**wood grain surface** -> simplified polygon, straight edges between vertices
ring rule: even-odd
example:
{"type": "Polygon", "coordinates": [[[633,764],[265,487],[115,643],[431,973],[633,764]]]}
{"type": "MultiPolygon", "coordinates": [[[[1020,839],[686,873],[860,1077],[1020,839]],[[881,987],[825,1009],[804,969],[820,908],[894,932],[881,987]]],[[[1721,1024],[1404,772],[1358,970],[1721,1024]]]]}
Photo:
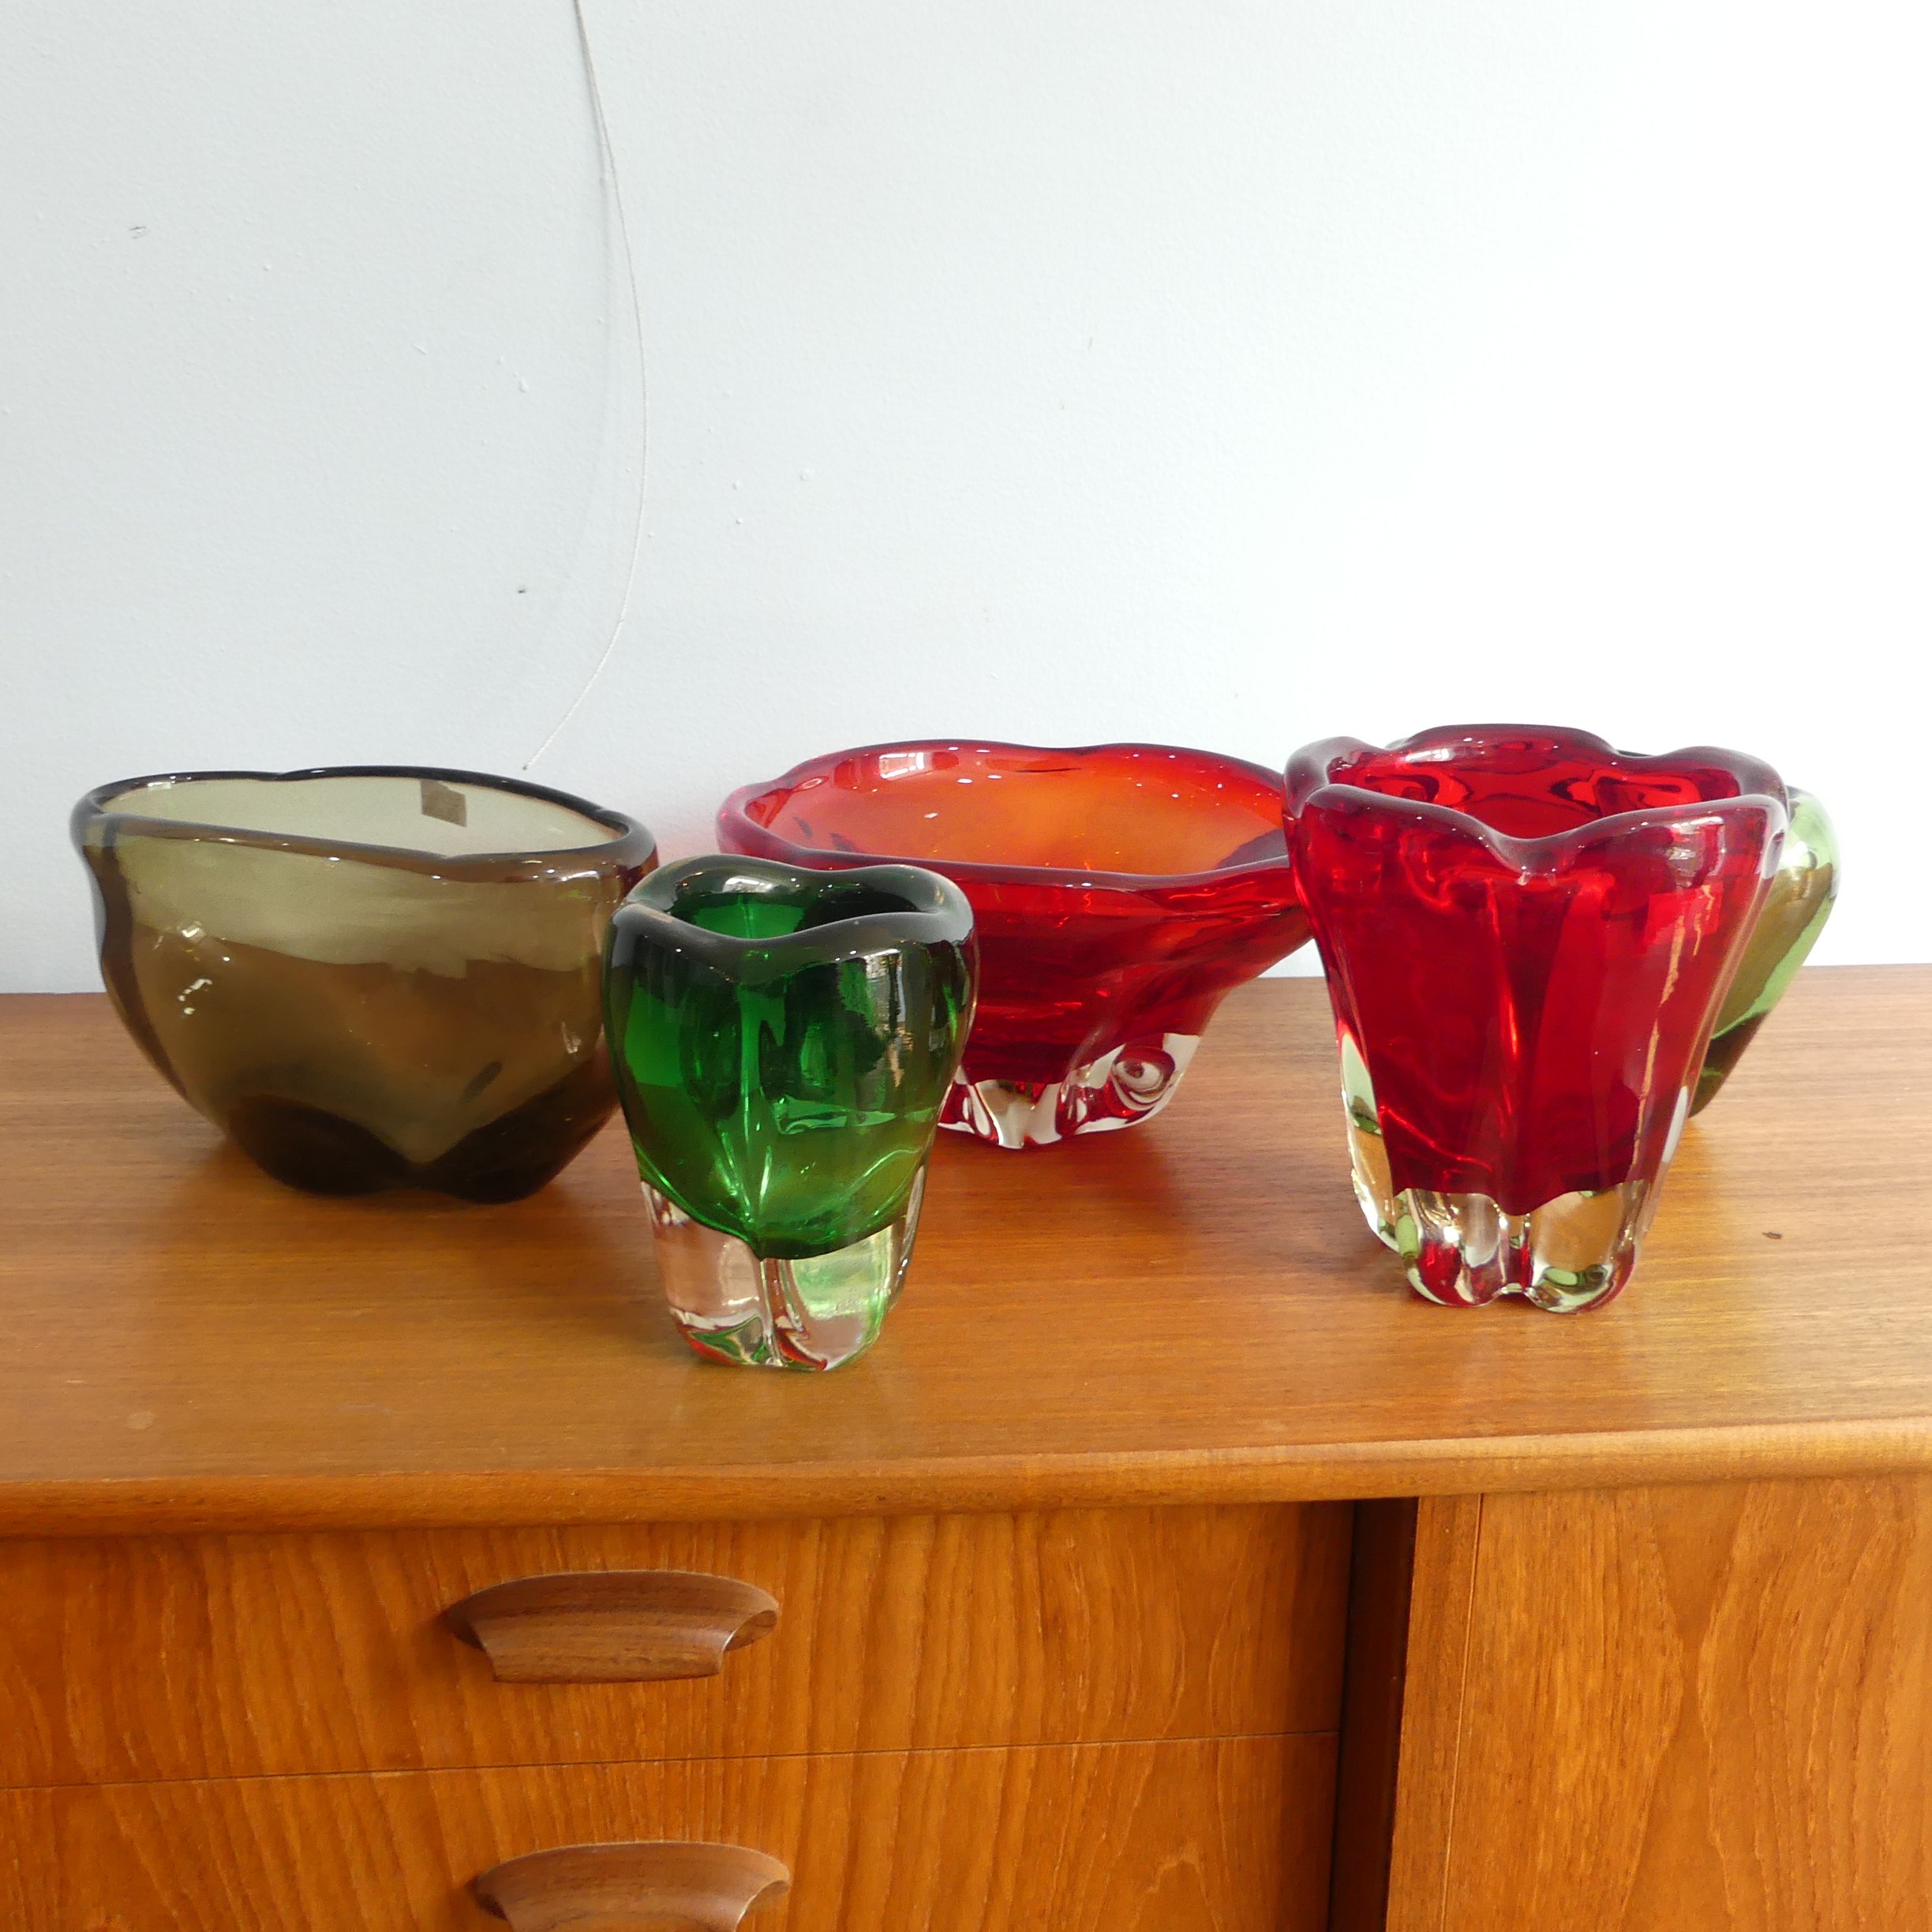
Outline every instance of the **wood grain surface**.
{"type": "MultiPolygon", "coordinates": [[[[1405,1762],[1397,1855],[1403,1909],[1391,1909],[1389,1932],[1489,1932],[1505,1923],[1566,1932],[1925,1932],[1932,1911],[1932,1481],[1925,1478],[1713,1485],[1484,1499],[1467,1611],[1466,1668],[1447,1649],[1436,1653],[1444,1695],[1460,1694],[1460,1753],[1405,1762]]],[[[1410,1699],[1432,1661],[1412,1646],[1410,1699]]]]}
{"type": "Polygon", "coordinates": [[[486,1208],[416,1196],[320,1200],[279,1187],[221,1142],[140,1060],[99,998],[15,998],[0,1003],[0,1533],[581,1522],[1511,1490],[1679,1478],[1932,1468],[1932,1275],[1904,1209],[1932,1195],[1932,968],[1807,969],[1715,1105],[1690,1126],[1631,1290],[1601,1312],[1564,1319],[1518,1305],[1446,1311],[1413,1298],[1360,1219],[1346,1175],[1333,1035],[1318,983],[1260,982],[1228,1000],[1171,1108],[1148,1125],[1018,1155],[942,1134],[907,1292],[872,1356],[826,1377],[732,1370],[690,1357],[660,1305],[630,1151],[615,1126],[556,1182],[526,1203],[486,1208]]]}
{"type": "Polygon", "coordinates": [[[1336,1794],[1336,1813],[1328,1932],[1384,1932],[1399,1760],[1418,1505],[1414,1500],[1383,1499],[1355,1505],[1336,1794]]]}
{"type": "MultiPolygon", "coordinates": [[[[1396,1799],[1386,1899],[1386,1932],[1440,1932],[1447,1898],[1469,1667],[1471,1610],[1485,1498],[1460,1496],[1420,1500],[1413,1538],[1396,1799]]],[[[1485,1799],[1479,1793],[1474,1802],[1478,1829],[1485,1799]]]]}
{"type": "Polygon", "coordinates": [[[1322,1504],[562,1530],[0,1541],[0,1783],[16,1785],[230,1776],[1329,1731],[1337,1724],[1348,1553],[1346,1506],[1322,1504]],[[706,1569],[769,1589],[782,1607],[777,1631],[728,1659],[714,1679],[638,1684],[506,1684],[443,1623],[443,1609],[485,1584],[541,1570],[637,1568],[706,1569]]]}
{"type": "Polygon", "coordinates": [[[775,1758],[724,1763],[152,1784],[0,1794],[0,1919],[14,1932],[483,1932],[502,1926],[469,1893],[476,1874],[507,1859],[553,1845],[644,1837],[719,1840],[762,1851],[791,1868],[791,1894],[752,1921],[761,1932],[1316,1932],[1324,1921],[1334,1751],[1333,1735],[1204,1742],[775,1758]]]}

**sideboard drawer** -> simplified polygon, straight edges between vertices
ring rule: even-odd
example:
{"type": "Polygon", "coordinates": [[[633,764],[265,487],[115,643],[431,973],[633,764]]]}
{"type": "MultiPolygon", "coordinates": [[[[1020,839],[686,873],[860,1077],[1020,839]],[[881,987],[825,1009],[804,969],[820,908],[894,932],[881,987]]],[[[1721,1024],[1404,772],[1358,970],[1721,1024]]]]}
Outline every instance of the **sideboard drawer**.
{"type": "MultiPolygon", "coordinates": [[[[0,1549],[0,1784],[13,1787],[288,1773],[705,1758],[1327,1731],[1336,1723],[1349,1535],[1346,1506],[1311,1505],[492,1531],[447,1531],[13,1542],[0,1549]],[[724,1657],[718,1674],[667,1682],[503,1682],[447,1614],[474,1593],[518,1578],[620,1571],[697,1572],[777,1603],[777,1626],[724,1657]]],[[[505,1671],[550,1668],[526,1650],[505,1671]]]]}
{"type": "Polygon", "coordinates": [[[789,1895],[746,1922],[756,1932],[1316,1932],[1324,1917],[1334,1758],[1332,1736],[1294,1737],[611,1766],[160,1784],[0,1794],[0,1919],[17,1932],[489,1932],[505,1928],[474,1900],[474,1879],[501,1863],[551,1847],[643,1839],[721,1841],[769,1854],[790,1870],[789,1895]]]}

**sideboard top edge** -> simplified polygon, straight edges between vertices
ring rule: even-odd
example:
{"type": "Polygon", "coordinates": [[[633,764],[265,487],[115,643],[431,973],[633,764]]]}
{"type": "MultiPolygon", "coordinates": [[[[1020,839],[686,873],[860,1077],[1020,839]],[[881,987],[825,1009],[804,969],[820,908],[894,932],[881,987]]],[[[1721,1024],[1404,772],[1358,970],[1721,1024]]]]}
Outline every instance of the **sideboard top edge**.
{"type": "Polygon", "coordinates": [[[29,1481],[0,1485],[0,1537],[308,1532],[1023,1511],[1067,1508],[1364,1500],[1380,1497],[1597,1489],[1641,1485],[1808,1478],[1932,1471],[1932,1417],[1730,1428],[1449,1441],[1350,1443],[1303,1448],[908,1462],[869,1473],[846,1466],[563,1471],[516,1470],[367,1475],[29,1481]]]}

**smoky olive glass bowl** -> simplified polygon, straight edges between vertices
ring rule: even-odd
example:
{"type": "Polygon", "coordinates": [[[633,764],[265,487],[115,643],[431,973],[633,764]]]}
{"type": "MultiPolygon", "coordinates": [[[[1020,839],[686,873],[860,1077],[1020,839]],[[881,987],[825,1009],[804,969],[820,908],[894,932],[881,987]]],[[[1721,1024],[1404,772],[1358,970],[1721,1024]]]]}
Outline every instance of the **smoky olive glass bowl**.
{"type": "Polygon", "coordinates": [[[123,781],[89,792],[74,809],[71,831],[93,884],[101,968],[109,996],[136,1043],[180,1094],[277,1180],[317,1193],[350,1195],[413,1187],[480,1202],[515,1200],[556,1175],[611,1114],[616,1097],[600,1026],[601,953],[612,913],[656,860],[652,836],[633,819],[557,791],[506,778],[447,769],[371,767],[163,775],[123,781]]]}

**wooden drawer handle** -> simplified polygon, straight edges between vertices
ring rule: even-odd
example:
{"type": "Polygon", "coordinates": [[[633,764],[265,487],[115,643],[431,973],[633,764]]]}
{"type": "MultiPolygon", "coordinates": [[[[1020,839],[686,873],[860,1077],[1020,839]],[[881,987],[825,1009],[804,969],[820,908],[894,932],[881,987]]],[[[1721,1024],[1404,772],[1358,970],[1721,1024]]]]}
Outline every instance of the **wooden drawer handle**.
{"type": "Polygon", "coordinates": [[[790,1889],[787,1866],[763,1853],[736,1846],[684,1840],[580,1845],[539,1852],[498,1865],[475,1879],[474,1889],[479,1902],[519,1932],[734,1932],[748,1914],[780,1899],[790,1889]]]}
{"type": "Polygon", "coordinates": [[[457,1634],[485,1653],[500,1682],[619,1682],[703,1677],[718,1674],[725,1653],[766,1637],[778,1623],[779,1604],[764,1590],[734,1578],[693,1572],[642,1571],[567,1573],[521,1578],[487,1587],[449,1608],[445,1618],[457,1634]]]}

